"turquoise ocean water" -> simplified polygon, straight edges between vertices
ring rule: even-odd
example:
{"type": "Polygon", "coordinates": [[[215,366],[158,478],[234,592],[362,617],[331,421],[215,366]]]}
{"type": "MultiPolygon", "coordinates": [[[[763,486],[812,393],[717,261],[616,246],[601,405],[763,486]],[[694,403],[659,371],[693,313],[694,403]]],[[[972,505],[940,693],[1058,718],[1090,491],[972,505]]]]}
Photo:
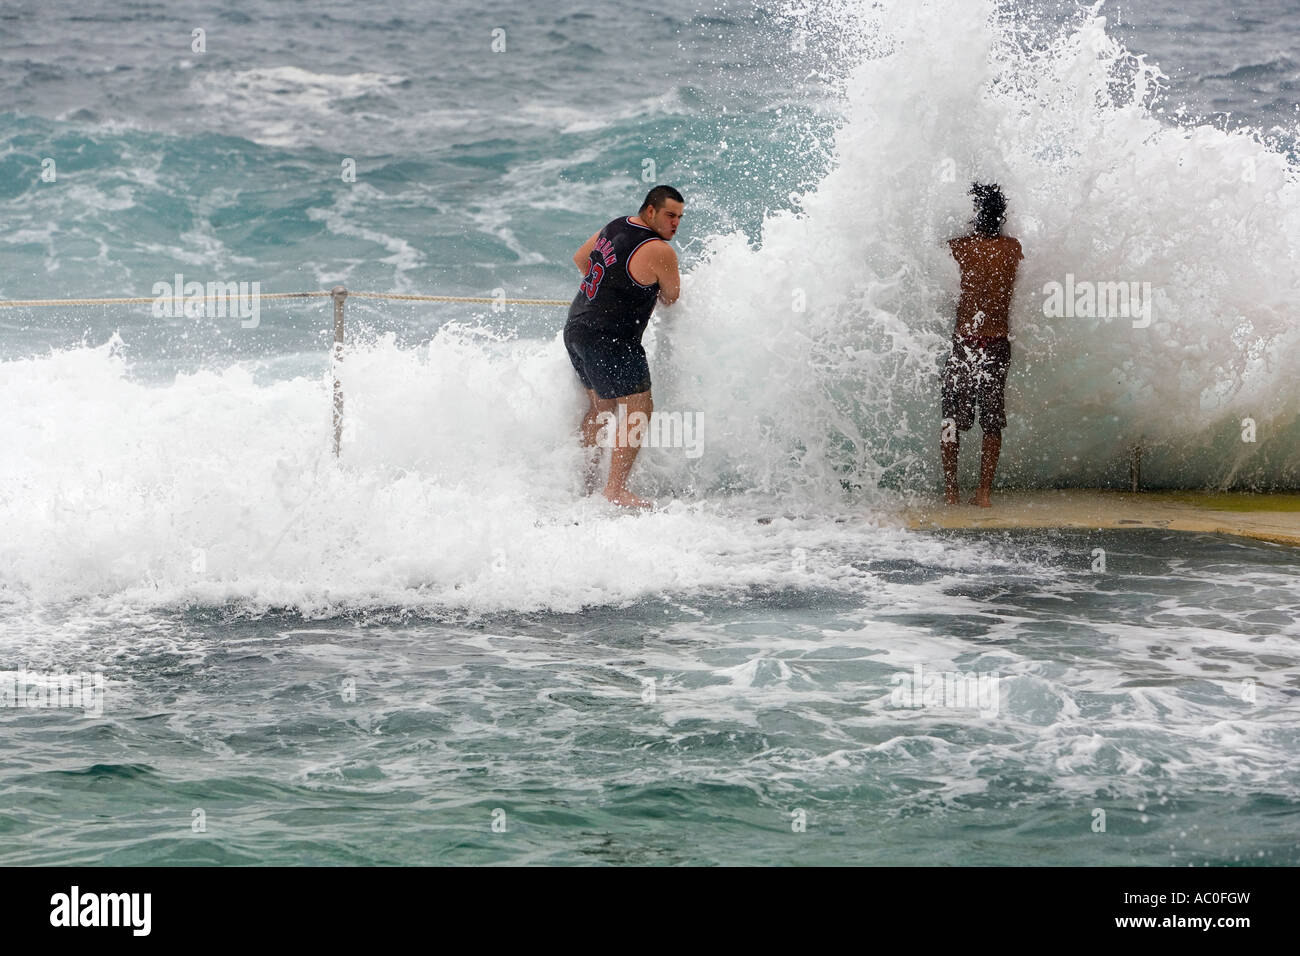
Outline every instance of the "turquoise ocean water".
{"type": "Polygon", "coordinates": [[[957,278],[942,241],[964,229],[972,178],[1002,182],[1026,257],[1011,320],[1016,337],[1001,478],[1013,487],[1125,485],[1134,443],[1153,486],[1282,489],[1300,486],[1296,27],[1284,4],[840,3],[816,7],[734,3],[335,4],[258,1],[217,12],[202,4],[9,3],[0,17],[0,299],[149,295],[160,281],[259,281],[263,293],[324,289],[570,299],[576,245],[662,180],[684,191],[683,298],[648,333],[657,407],[701,422],[699,456],[673,446],[644,452],[633,485],[664,502],[652,515],[619,515],[578,493],[578,392],[558,337],[564,309],[350,301],[344,454],[331,456],[328,306],[267,300],[254,326],[233,317],[162,317],[147,306],[0,309],[0,863],[509,863],[1298,864],[1300,572],[1294,548],[1165,532],[908,533],[883,518],[903,496],[936,489],[937,369],[946,351],[957,278]],[[1066,278],[1150,285],[1151,319],[1045,316],[1042,288],[1066,278]],[[60,707],[14,705],[65,676],[86,675],[91,696],[60,707]]]}

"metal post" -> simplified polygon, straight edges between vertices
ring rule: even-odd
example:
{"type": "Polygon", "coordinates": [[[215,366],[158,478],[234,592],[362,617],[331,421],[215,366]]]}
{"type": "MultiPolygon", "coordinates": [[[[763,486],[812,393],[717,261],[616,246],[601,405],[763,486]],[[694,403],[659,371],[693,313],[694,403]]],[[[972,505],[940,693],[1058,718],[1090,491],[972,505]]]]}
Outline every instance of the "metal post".
{"type": "Polygon", "coordinates": [[[1132,455],[1130,465],[1130,474],[1132,486],[1132,492],[1137,494],[1140,490],[1140,468],[1141,464],[1142,448],[1140,444],[1135,444],[1132,448],[1132,455]]]}
{"type": "Polygon", "coordinates": [[[343,358],[343,352],[345,321],[345,302],[348,292],[344,286],[340,285],[331,289],[331,295],[334,305],[334,341],[332,353],[333,390],[334,453],[337,458],[340,454],[343,421],[344,401],[338,366],[343,358]]]}

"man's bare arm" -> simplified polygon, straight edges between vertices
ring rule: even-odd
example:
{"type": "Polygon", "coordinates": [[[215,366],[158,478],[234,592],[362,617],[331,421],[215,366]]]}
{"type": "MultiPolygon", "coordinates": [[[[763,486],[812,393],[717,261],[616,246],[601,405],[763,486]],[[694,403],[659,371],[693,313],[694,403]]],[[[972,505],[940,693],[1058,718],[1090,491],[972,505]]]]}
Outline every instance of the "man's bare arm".
{"type": "Polygon", "coordinates": [[[584,276],[588,273],[590,266],[589,258],[599,236],[599,230],[587,240],[573,256],[573,260],[578,269],[584,276]]]}
{"type": "Polygon", "coordinates": [[[659,242],[655,261],[656,277],[660,287],[658,298],[666,306],[672,305],[679,297],[681,283],[676,253],[667,242],[659,242]]]}

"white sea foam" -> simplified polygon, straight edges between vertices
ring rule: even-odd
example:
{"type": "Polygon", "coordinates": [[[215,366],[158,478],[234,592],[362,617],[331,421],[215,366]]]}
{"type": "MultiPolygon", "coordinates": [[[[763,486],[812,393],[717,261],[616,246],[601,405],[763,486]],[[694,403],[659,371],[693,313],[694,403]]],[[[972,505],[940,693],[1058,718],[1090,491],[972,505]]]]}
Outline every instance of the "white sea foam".
{"type": "Polygon", "coordinates": [[[191,86],[200,104],[220,114],[231,114],[240,118],[246,138],[269,146],[288,146],[321,138],[322,125],[335,118],[340,105],[372,93],[382,93],[405,82],[405,77],[377,72],[341,73],[318,73],[298,67],[286,65],[196,74],[191,86]]]}
{"type": "MultiPolygon", "coordinates": [[[[740,235],[713,237],[683,296],[650,333],[657,408],[703,415],[705,454],[694,460],[669,447],[645,450],[634,480],[639,490],[679,502],[648,516],[620,516],[578,494],[580,391],[559,340],[520,341],[463,326],[446,326],[426,347],[401,348],[392,336],[352,348],[342,370],[349,422],[341,465],[330,458],[330,383],[322,378],[259,383],[248,366],[208,369],[153,389],[131,379],[118,341],[0,365],[0,445],[1,583],[13,593],[48,600],[92,594],[122,594],[129,602],[284,605],[321,613],[343,605],[562,610],[698,589],[879,586],[839,560],[854,546],[969,567],[971,554],[874,530],[867,520],[878,486],[931,487],[936,473],[938,363],[945,351],[958,275],[942,241],[965,227],[970,179],[1000,180],[1011,198],[1010,231],[1022,237],[1027,256],[1011,321],[1017,333],[1002,475],[1026,483],[1099,480],[1140,436],[1155,448],[1143,469],[1191,485],[1238,476],[1284,482],[1298,466],[1297,328],[1291,320],[1300,188],[1284,160],[1243,133],[1171,126],[1150,110],[1156,70],[1122,51],[1095,17],[1047,45],[1020,47],[986,2],[872,7],[862,46],[872,54],[848,77],[834,170],[790,212],[768,216],[757,247],[740,235]],[[1149,281],[1157,291],[1152,327],[1042,319],[1038,288],[1063,274],[1149,281]],[[1236,419],[1255,417],[1264,440],[1252,447],[1236,440],[1236,419]],[[826,517],[759,525],[755,519],[785,512],[826,517]]],[[[317,105],[401,81],[378,73],[330,79],[298,71],[250,71],[235,86],[317,105]]],[[[380,242],[402,269],[421,263],[422,253],[397,239],[348,227],[345,208],[324,218],[331,230],[380,242]]],[[[549,167],[519,166],[512,174],[521,185],[546,178],[549,167]]],[[[498,216],[488,209],[480,225],[500,232],[498,216]]],[[[216,240],[195,232],[196,249],[216,240]]]]}
{"type": "Polygon", "coordinates": [[[562,344],[495,340],[480,332],[448,326],[426,350],[401,350],[390,337],[350,353],[342,369],[348,425],[340,464],[331,457],[329,382],[302,378],[258,385],[247,366],[180,376],[163,388],[132,381],[118,338],[104,346],[0,364],[0,397],[14,410],[0,425],[0,445],[8,450],[0,467],[0,515],[8,531],[0,545],[0,580],[10,593],[45,601],[118,594],[129,604],[249,602],[253,607],[294,606],[310,613],[346,605],[575,610],[587,604],[631,601],[648,594],[769,586],[856,587],[862,575],[820,555],[873,533],[868,525],[810,521],[757,524],[752,506],[738,512],[718,501],[679,502],[651,515],[627,515],[578,493],[579,452],[572,434],[581,410],[581,392],[569,376],[562,344]]]}
{"type": "Polygon", "coordinates": [[[1152,109],[1161,74],[1154,65],[1125,51],[1094,16],[1048,43],[1021,48],[987,3],[873,4],[864,44],[876,52],[849,76],[833,171],[791,211],[768,216],[757,247],[741,234],[716,237],[663,326],[673,345],[673,377],[662,399],[711,412],[716,442],[735,468],[766,489],[884,480],[907,484],[930,480],[939,417],[937,364],[946,352],[959,276],[943,240],[966,230],[972,180],[1000,182],[1010,199],[1009,233],[1020,237],[1026,252],[1010,320],[1015,343],[1008,395],[1009,428],[1000,474],[1029,484],[1092,483],[1124,475],[1130,445],[1145,444],[1144,473],[1155,482],[1188,485],[1257,481],[1294,485],[1300,478],[1300,394],[1290,385],[1300,373],[1300,328],[1292,317],[1300,281],[1293,267],[1300,235],[1300,182],[1285,158],[1244,131],[1175,126],[1152,109]],[[1122,321],[1045,319],[1042,289],[1069,273],[1099,281],[1150,281],[1156,299],[1149,328],[1122,321]],[[1269,433],[1268,443],[1240,440],[1245,417],[1269,433]]]}

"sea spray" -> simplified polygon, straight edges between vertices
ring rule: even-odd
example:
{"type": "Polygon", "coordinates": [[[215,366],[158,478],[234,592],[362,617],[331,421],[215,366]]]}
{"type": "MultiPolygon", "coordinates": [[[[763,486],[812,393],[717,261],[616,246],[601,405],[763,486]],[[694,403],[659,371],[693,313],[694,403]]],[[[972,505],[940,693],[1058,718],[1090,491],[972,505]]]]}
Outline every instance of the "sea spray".
{"type": "MultiPolygon", "coordinates": [[[[1142,441],[1144,482],[1185,486],[1295,485],[1300,451],[1295,323],[1296,173],[1250,132],[1178,125],[1160,113],[1157,66],[1120,48],[1097,14],[1034,42],[989,3],[872,6],[858,25],[861,63],[847,73],[833,170],[791,210],[770,214],[756,243],[738,232],[711,236],[677,306],[663,310],[649,332],[657,408],[707,418],[708,439],[698,459],[669,446],[643,450],[632,486],[673,504],[650,516],[623,516],[582,495],[576,430],[585,402],[557,334],[535,339],[453,323],[419,346],[402,345],[394,334],[353,340],[341,369],[347,424],[340,460],[331,456],[331,386],[322,347],[318,375],[267,381],[253,364],[215,364],[152,387],[133,375],[134,347],[117,336],[104,345],[0,363],[0,448],[0,584],[7,599],[53,601],[100,593],[146,604],[288,606],[323,615],[341,606],[575,609],[678,589],[737,589],[788,582],[795,548],[814,559],[820,547],[862,535],[879,489],[934,490],[938,479],[938,367],[948,348],[958,277],[944,240],[967,229],[970,179],[999,180],[1012,201],[1007,229],[1027,250],[1011,315],[1014,342],[1001,477],[1023,485],[1119,483],[1127,479],[1127,448],[1142,441]],[[1043,288],[1068,277],[1150,284],[1150,325],[1045,315],[1043,288]],[[854,525],[758,524],[774,515],[851,514],[854,525]]],[[[858,573],[808,560],[816,586],[860,585],[858,573]]]]}
{"type": "Polygon", "coordinates": [[[1155,64],[1122,48],[1097,12],[1030,44],[993,3],[883,3],[858,22],[867,56],[848,78],[846,118],[837,135],[834,170],[791,211],[769,215],[756,245],[737,234],[713,237],[681,303],[661,320],[679,366],[668,402],[707,409],[714,431],[706,467],[731,486],[814,495],[860,494],[874,486],[933,489],[937,482],[938,366],[947,352],[959,276],[944,241],[969,229],[971,180],[999,181],[1011,200],[1007,232],[1020,238],[1025,250],[1011,316],[1013,355],[1000,479],[1023,486],[1118,484],[1133,443],[1145,444],[1144,479],[1154,485],[1287,487],[1300,483],[1300,395],[1292,386],[1300,366],[1294,311],[1300,192],[1294,167],[1250,132],[1177,125],[1159,111],[1162,75],[1155,64]],[[1045,315],[1043,289],[1070,275],[1149,288],[1149,323],[1045,315]],[[1245,416],[1267,421],[1268,443],[1230,442],[1245,416]]]}

